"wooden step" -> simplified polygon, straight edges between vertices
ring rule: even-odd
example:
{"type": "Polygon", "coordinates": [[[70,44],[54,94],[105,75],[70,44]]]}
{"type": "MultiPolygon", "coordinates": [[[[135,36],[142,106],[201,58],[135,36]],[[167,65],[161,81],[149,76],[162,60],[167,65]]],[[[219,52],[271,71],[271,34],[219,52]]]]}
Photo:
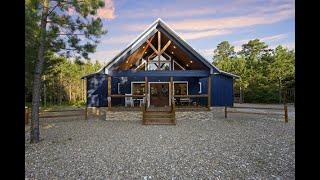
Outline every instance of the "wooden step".
{"type": "Polygon", "coordinates": [[[175,125],[175,112],[170,111],[166,110],[162,110],[156,109],[158,110],[153,109],[149,109],[149,110],[143,112],[143,124],[146,125],[175,125]]]}
{"type": "Polygon", "coordinates": [[[148,114],[148,113],[144,115],[144,117],[153,118],[170,118],[174,117],[174,114],[148,114]]]}
{"type": "Polygon", "coordinates": [[[175,123],[174,118],[170,118],[169,120],[169,118],[165,118],[159,119],[160,118],[152,119],[147,118],[146,117],[145,122],[144,124],[149,125],[147,124],[152,125],[150,124],[159,125],[175,125],[175,123]]]}

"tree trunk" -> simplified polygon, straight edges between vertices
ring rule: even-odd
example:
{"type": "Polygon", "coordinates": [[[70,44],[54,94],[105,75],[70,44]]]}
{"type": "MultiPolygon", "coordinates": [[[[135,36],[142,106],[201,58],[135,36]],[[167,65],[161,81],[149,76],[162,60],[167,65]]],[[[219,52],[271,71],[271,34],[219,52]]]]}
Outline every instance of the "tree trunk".
{"type": "Polygon", "coordinates": [[[42,14],[41,23],[41,32],[39,49],[38,54],[38,60],[35,67],[35,71],[34,78],[32,96],[32,104],[31,121],[30,142],[31,143],[35,143],[39,142],[39,110],[41,90],[41,78],[42,70],[44,62],[45,40],[46,42],[46,30],[47,18],[49,1],[48,0],[44,0],[44,6],[42,14]]]}
{"type": "Polygon", "coordinates": [[[69,85],[69,102],[70,104],[72,100],[72,96],[71,85],[69,85]]]}
{"type": "Polygon", "coordinates": [[[62,85],[63,87],[62,79],[62,75],[60,72],[59,77],[59,104],[61,107],[62,99],[62,85]]]}
{"type": "Polygon", "coordinates": [[[240,102],[238,103],[242,104],[242,89],[240,85],[240,95],[239,100],[240,102]]]}
{"type": "Polygon", "coordinates": [[[84,101],[84,80],[81,79],[81,101],[84,101]]]}
{"type": "MultiPolygon", "coordinates": [[[[44,107],[46,107],[47,103],[46,105],[46,86],[44,82],[44,107]]],[[[44,75],[44,81],[46,80],[44,75]]]]}
{"type": "Polygon", "coordinates": [[[279,78],[279,103],[280,105],[282,100],[281,95],[281,78],[279,78]]]}

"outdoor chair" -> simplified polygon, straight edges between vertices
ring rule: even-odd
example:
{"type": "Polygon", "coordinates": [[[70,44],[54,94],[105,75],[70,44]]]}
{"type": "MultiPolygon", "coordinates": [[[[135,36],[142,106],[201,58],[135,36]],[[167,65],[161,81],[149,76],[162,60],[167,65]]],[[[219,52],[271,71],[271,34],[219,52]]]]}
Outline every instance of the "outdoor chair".
{"type": "MultiPolygon", "coordinates": [[[[125,97],[125,106],[126,108],[129,104],[130,107],[133,107],[134,106],[132,97],[125,97]]],[[[127,95],[133,95],[131,94],[124,94],[127,95]]]]}

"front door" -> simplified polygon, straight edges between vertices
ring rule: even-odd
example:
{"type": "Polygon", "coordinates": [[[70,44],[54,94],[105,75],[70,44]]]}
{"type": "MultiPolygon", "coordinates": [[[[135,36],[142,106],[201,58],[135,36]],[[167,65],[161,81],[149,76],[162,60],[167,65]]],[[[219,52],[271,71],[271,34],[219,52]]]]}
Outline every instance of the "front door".
{"type": "Polygon", "coordinates": [[[149,88],[150,96],[150,106],[153,107],[162,107],[169,106],[169,83],[152,83],[151,81],[150,86],[150,90],[149,88]]]}

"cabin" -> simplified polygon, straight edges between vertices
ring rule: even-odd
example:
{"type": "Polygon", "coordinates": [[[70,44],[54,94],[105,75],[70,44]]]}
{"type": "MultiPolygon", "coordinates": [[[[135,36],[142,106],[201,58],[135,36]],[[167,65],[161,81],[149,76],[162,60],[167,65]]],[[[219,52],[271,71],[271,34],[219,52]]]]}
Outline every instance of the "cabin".
{"type": "Polygon", "coordinates": [[[235,79],[239,78],[238,76],[218,69],[196,51],[162,20],[158,19],[153,23],[124,49],[112,59],[102,68],[97,72],[82,77],[86,80],[87,88],[87,107],[108,107],[109,110],[119,107],[129,108],[136,107],[145,107],[145,109],[160,108],[165,109],[173,106],[177,108],[181,107],[185,108],[190,107],[194,109],[199,108],[205,108],[209,109],[213,106],[233,106],[234,99],[233,90],[233,84],[235,79]]]}

